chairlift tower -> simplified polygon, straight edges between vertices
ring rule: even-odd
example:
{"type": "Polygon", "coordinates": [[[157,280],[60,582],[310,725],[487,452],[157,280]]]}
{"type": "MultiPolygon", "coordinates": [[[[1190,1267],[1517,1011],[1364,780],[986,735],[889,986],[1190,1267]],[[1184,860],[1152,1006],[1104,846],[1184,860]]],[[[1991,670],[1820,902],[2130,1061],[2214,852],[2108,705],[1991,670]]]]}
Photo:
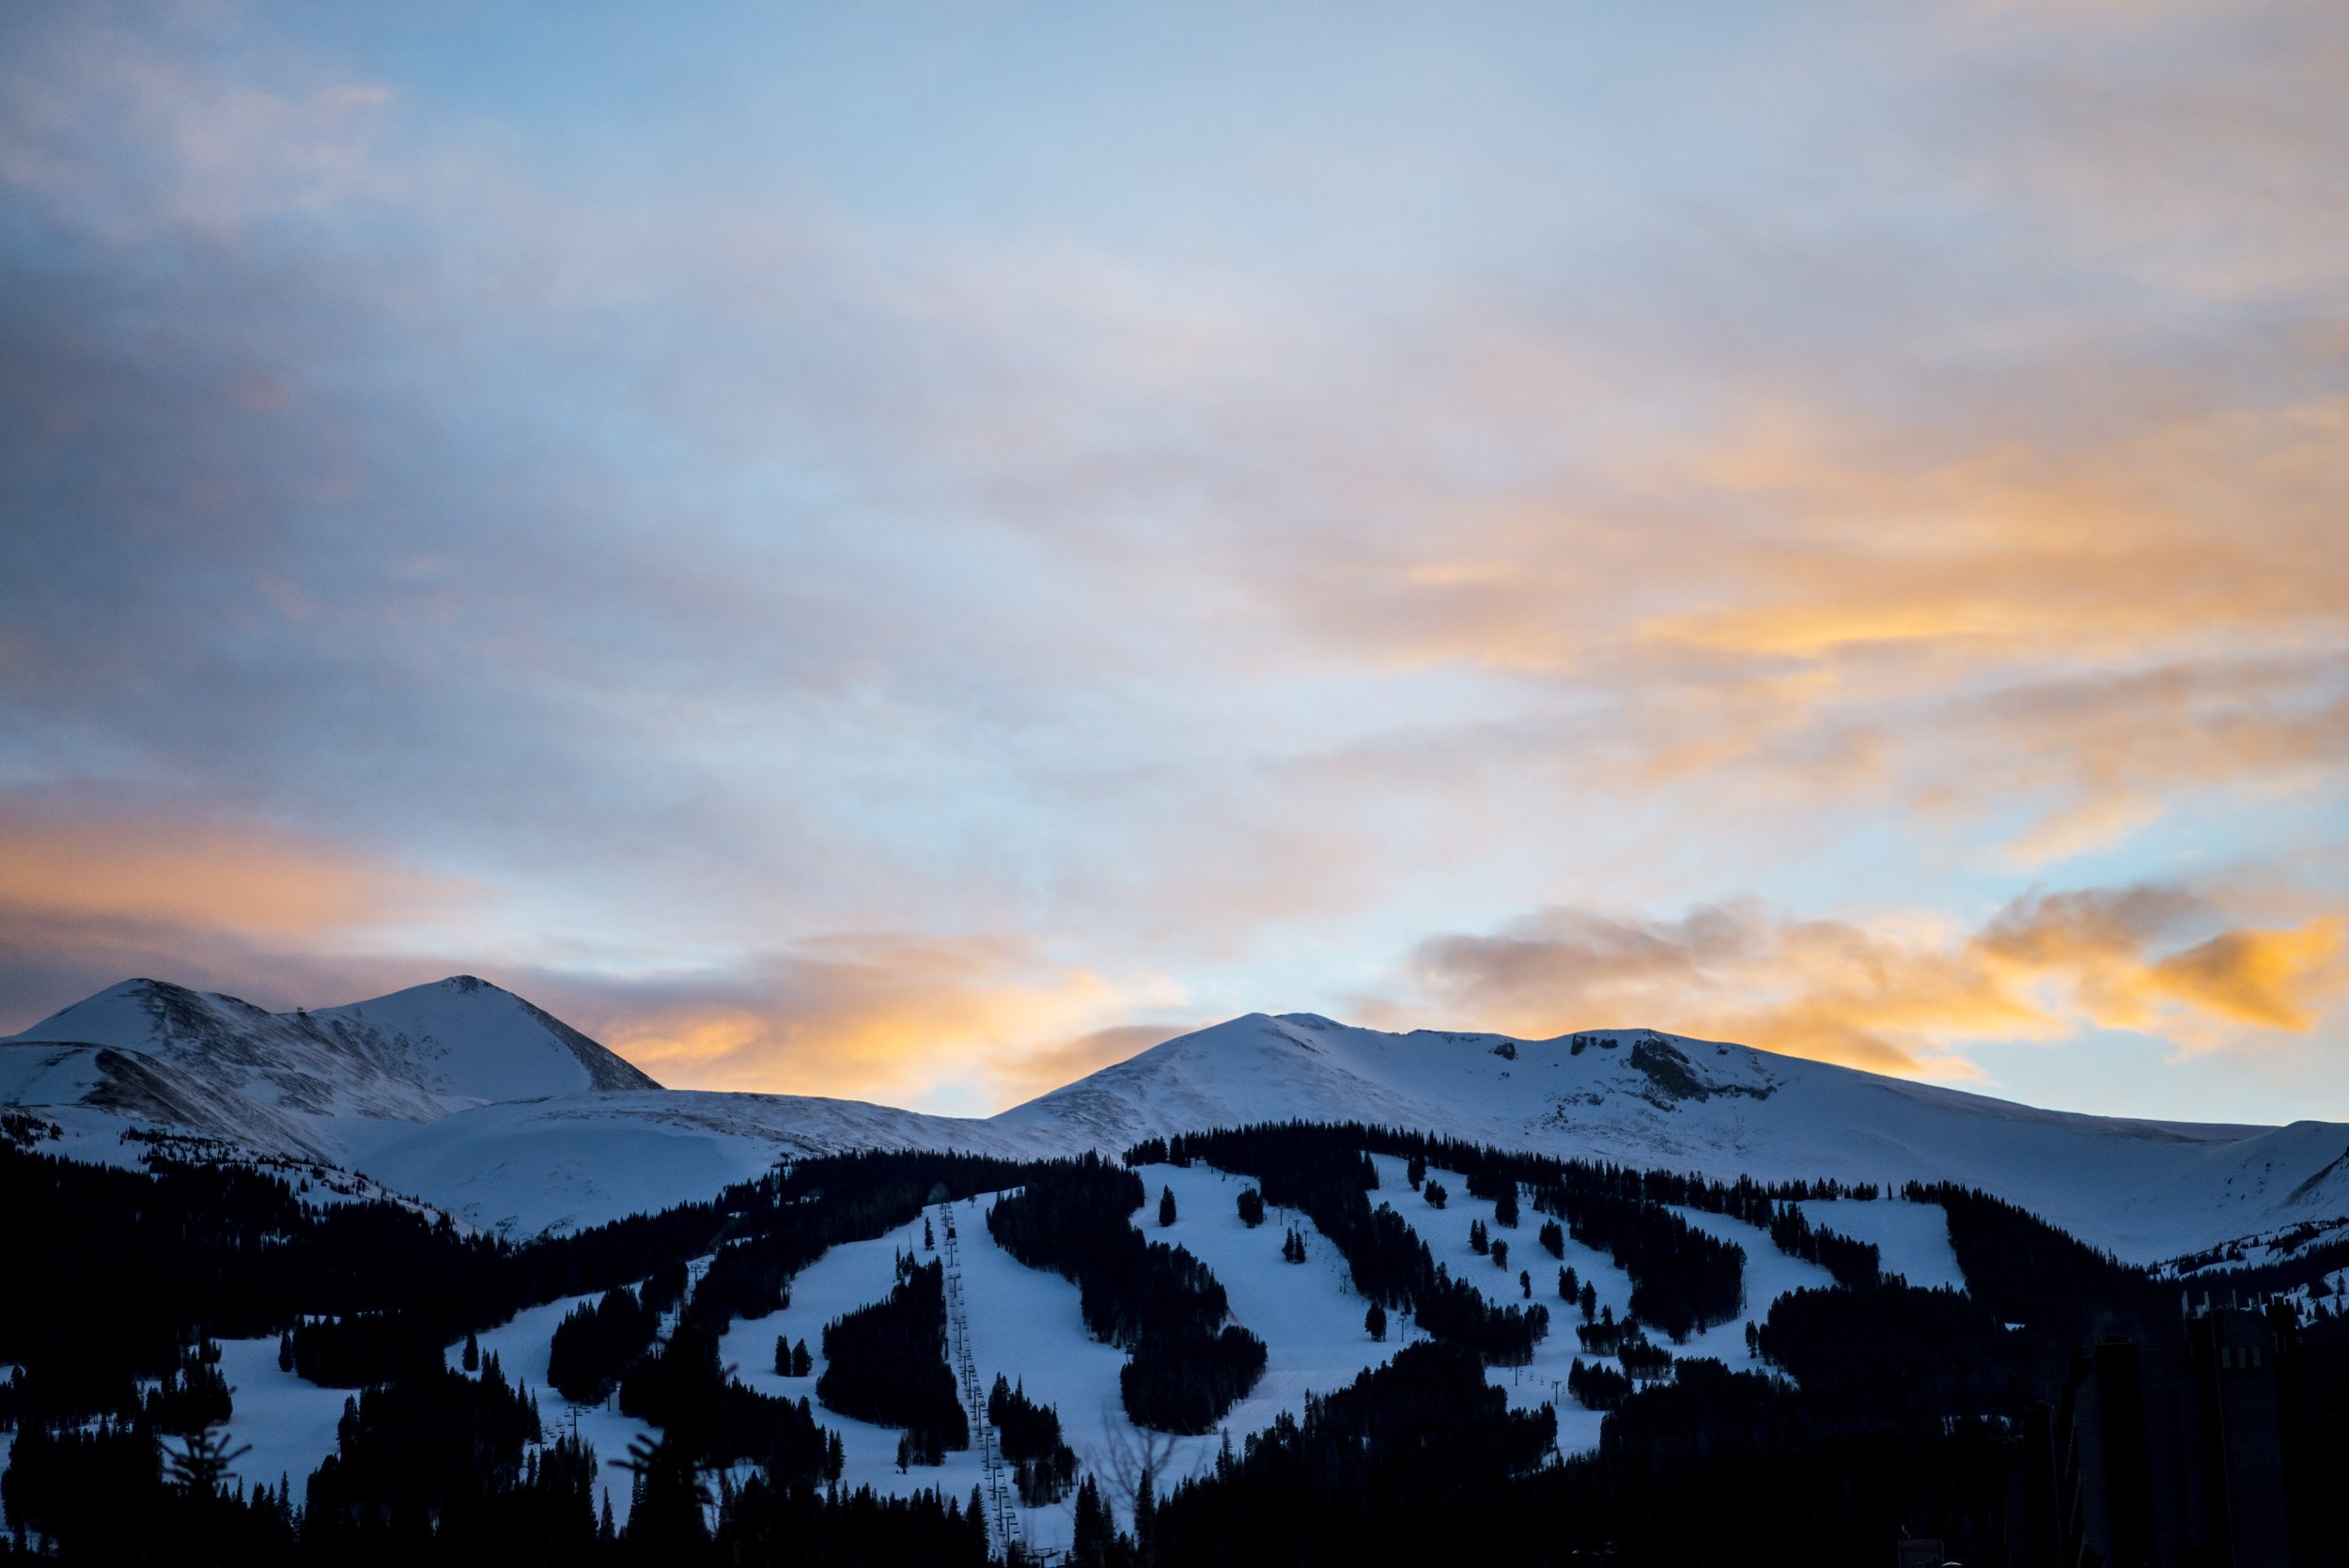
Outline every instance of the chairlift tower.
{"type": "Polygon", "coordinates": [[[941,1229],[945,1295],[954,1370],[979,1447],[990,1546],[1003,1558],[1025,1557],[1024,1525],[1015,1489],[1008,1482],[992,1423],[987,1418],[985,1394],[971,1347],[960,1263],[957,1227],[951,1202],[936,1204],[935,1224],[941,1229]]]}

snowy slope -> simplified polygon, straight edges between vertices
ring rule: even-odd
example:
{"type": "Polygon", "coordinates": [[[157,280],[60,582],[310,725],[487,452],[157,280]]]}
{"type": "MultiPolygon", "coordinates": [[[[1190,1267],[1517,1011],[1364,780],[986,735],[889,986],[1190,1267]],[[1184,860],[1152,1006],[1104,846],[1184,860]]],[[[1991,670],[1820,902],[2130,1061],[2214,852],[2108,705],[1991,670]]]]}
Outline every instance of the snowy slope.
{"type": "Polygon", "coordinates": [[[947,1148],[1018,1157],[1126,1148],[1143,1137],[1286,1118],[1384,1123],[1524,1149],[1734,1176],[1886,1182],[1954,1180],[1999,1193],[2130,1259],[2170,1258],[2233,1238],[2349,1216],[2349,1126],[2308,1121],[2282,1127],[2145,1122],[2052,1111],[1724,1044],[1630,1029],[1587,1031],[1541,1041],[1425,1030],[1403,1034],[1346,1027],[1315,1015],[1248,1016],[1174,1040],[988,1120],[945,1118],[856,1102],[793,1096],[666,1092],[611,1052],[516,996],[467,976],[347,1006],[281,1014],[151,981],[125,982],[0,1043],[0,1103],[39,1108],[98,1144],[124,1121],[193,1130],[258,1150],[337,1162],[485,1225],[523,1236],[702,1197],[786,1157],[868,1146],[947,1148]]]}
{"type": "Polygon", "coordinates": [[[1730,1045],[1636,1030],[1587,1031],[1543,1041],[1424,1031],[1400,1034],[1346,1027],[1313,1015],[1249,1016],[1167,1043],[993,1118],[1023,1133],[1111,1148],[1189,1128],[1288,1119],[1361,1121],[1423,1128],[1506,1146],[1731,1176],[1781,1179],[1830,1176],[1853,1182],[1958,1181],[1995,1191],[2126,1256],[2151,1259],[2300,1219],[2349,1215],[2349,1125],[2308,1122],[2282,1128],[2125,1120],[2052,1111],[1730,1045]]]}
{"type": "Polygon", "coordinates": [[[471,1109],[400,1133],[368,1152],[361,1165],[380,1182],[421,1197],[474,1224],[522,1237],[708,1198],[727,1185],[762,1175],[779,1160],[873,1147],[941,1149],[1019,1157],[1059,1152],[985,1122],[933,1116],[864,1103],[787,1095],[665,1091],[625,1094],[583,1094],[471,1109]]]}
{"type": "Polygon", "coordinates": [[[131,1119],[227,1139],[265,1152],[339,1159],[373,1141],[371,1124],[428,1122],[473,1105],[599,1090],[658,1091],[655,1081],[583,1034],[511,993],[470,976],[458,976],[348,1006],[274,1015],[239,999],[148,980],[126,981],[0,1041],[0,1091],[12,1104],[88,1107],[131,1119]]]}

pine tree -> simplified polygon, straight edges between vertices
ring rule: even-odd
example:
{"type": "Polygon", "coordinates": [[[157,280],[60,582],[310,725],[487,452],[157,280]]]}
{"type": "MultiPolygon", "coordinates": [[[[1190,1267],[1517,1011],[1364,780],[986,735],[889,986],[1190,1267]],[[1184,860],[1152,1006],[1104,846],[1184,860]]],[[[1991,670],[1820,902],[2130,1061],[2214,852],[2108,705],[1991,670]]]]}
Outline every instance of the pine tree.
{"type": "Polygon", "coordinates": [[[1252,1229],[1260,1226],[1266,1219],[1266,1209],[1261,1191],[1252,1187],[1243,1188],[1237,1197],[1237,1212],[1244,1224],[1252,1229]]]}
{"type": "Polygon", "coordinates": [[[1175,1223],[1177,1215],[1175,1200],[1170,1187],[1163,1187],[1158,1211],[1158,1219],[1160,1227],[1170,1227],[1175,1223]]]}
{"type": "Polygon", "coordinates": [[[1423,1188],[1423,1196],[1430,1206],[1439,1209],[1445,1207],[1448,1197],[1448,1190],[1439,1182],[1428,1181],[1423,1188]]]}
{"type": "Polygon", "coordinates": [[[1596,1297],[1595,1286],[1588,1281],[1583,1281],[1579,1295],[1579,1305],[1582,1317],[1587,1324],[1594,1319],[1596,1310],[1596,1297]]]}
{"type": "Polygon", "coordinates": [[[1530,1271],[1521,1270],[1519,1278],[1522,1296],[1525,1300],[1530,1300],[1532,1292],[1530,1271]]]}
{"type": "Polygon", "coordinates": [[[1491,1257],[1496,1266],[1505,1271],[1509,1253],[1509,1247],[1507,1241],[1496,1239],[1490,1243],[1491,1257]]]}
{"type": "Polygon", "coordinates": [[[1153,1476],[1149,1468],[1143,1468],[1136,1488],[1134,1502],[1135,1539],[1138,1552],[1145,1561],[1149,1560],[1154,1543],[1157,1507],[1153,1476]]]}
{"type": "Polygon", "coordinates": [[[210,1423],[181,1435],[180,1448],[165,1451],[164,1480],[192,1498],[207,1502],[219,1498],[230,1474],[229,1466],[252,1450],[249,1444],[229,1449],[226,1436],[217,1423],[210,1423]]]}
{"type": "Polygon", "coordinates": [[[1571,1304],[1579,1301],[1580,1288],[1576,1270],[1570,1266],[1561,1267],[1558,1276],[1558,1293],[1562,1300],[1571,1304]]]}
{"type": "Polygon", "coordinates": [[[1072,1561],[1081,1568],[1106,1568],[1113,1538],[1112,1527],[1093,1478],[1087,1475],[1080,1487],[1077,1499],[1071,1554],[1072,1561]]]}
{"type": "Polygon", "coordinates": [[[926,1250],[935,1250],[936,1243],[931,1220],[926,1216],[924,1221],[923,1245],[926,1250]]]}
{"type": "Polygon", "coordinates": [[[278,1365],[281,1372],[293,1373],[296,1361],[292,1331],[288,1329],[282,1332],[278,1357],[278,1365]]]}
{"type": "Polygon", "coordinates": [[[1416,1190],[1422,1187],[1426,1177],[1427,1164],[1423,1154],[1415,1153],[1409,1157],[1407,1171],[1407,1178],[1409,1186],[1416,1190]]]}
{"type": "Polygon", "coordinates": [[[476,1373],[480,1370],[481,1353],[476,1333],[468,1331],[461,1358],[462,1369],[468,1373],[476,1373]]]}
{"type": "Polygon", "coordinates": [[[1471,1250],[1479,1255],[1486,1255],[1490,1250],[1490,1243],[1487,1231],[1482,1219],[1472,1221],[1469,1238],[1471,1250]]]}
{"type": "Polygon", "coordinates": [[[1377,1302],[1373,1302],[1365,1313],[1364,1327],[1374,1341],[1384,1343],[1388,1327],[1388,1315],[1384,1307],[1377,1302]]]}
{"type": "Polygon", "coordinates": [[[1496,1222],[1504,1227],[1514,1228],[1517,1225],[1520,1216],[1519,1203],[1517,1183],[1513,1179],[1504,1184],[1496,1203],[1495,1217],[1496,1222]]]}

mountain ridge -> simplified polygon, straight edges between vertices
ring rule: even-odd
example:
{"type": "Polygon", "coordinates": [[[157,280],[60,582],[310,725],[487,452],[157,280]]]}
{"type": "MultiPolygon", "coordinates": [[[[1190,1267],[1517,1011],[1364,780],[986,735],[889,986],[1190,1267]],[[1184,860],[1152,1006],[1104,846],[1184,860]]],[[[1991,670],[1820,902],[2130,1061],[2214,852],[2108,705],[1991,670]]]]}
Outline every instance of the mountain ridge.
{"type": "Polygon", "coordinates": [[[932,1147],[1022,1157],[1108,1151],[1185,1130],[1287,1120],[1385,1124],[1521,1149],[1729,1178],[1956,1181],[2006,1196],[2128,1257],[2158,1260],[2254,1234],[2349,1217],[2349,1126],[2307,1120],[2283,1126],[2105,1117],[2045,1108],[1647,1028],[1580,1030],[1541,1040],[1472,1031],[1369,1031],[1310,1013],[1250,1014],[1178,1036],[988,1118],[961,1118],[819,1097],[667,1090],[553,1015],[477,977],[462,975],[336,1008],[272,1014],[239,1000],[142,980],[109,988],[0,1043],[0,1103],[44,1108],[97,1135],[126,1122],[194,1132],[267,1153],[343,1164],[486,1227],[521,1235],[583,1225],[704,1195],[786,1159],[863,1147],[932,1147]]]}

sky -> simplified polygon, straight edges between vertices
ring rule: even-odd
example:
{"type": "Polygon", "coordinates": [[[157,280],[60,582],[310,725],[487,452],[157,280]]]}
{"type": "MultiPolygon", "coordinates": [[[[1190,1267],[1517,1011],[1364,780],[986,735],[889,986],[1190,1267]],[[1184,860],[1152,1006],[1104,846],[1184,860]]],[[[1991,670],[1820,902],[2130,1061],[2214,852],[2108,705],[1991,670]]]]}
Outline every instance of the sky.
{"type": "Polygon", "coordinates": [[[1597,5],[281,5],[201,1],[0,9],[0,1031],[140,974],[290,1008],[473,971],[548,1005],[674,1086],[821,1094],[984,1114],[1220,1017],[1302,1009],[1387,1029],[1665,1028],[2071,1109],[2202,1121],[2349,1116],[2349,11],[2332,0],[1597,5]]]}

